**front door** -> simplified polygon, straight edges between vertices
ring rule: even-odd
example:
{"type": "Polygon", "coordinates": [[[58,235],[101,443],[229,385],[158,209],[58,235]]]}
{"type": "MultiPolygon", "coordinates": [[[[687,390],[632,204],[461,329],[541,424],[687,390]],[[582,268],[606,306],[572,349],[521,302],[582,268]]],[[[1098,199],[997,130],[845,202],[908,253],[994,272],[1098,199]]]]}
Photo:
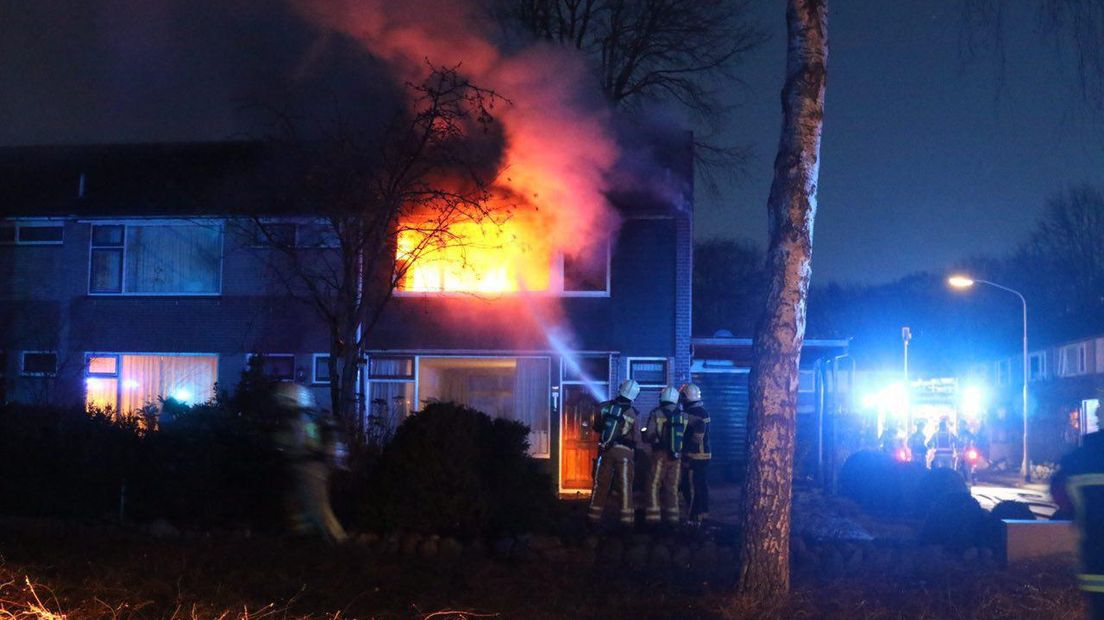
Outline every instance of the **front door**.
{"type": "Polygon", "coordinates": [[[561,486],[564,491],[590,491],[593,485],[593,464],[597,454],[597,437],[591,427],[599,409],[599,400],[583,385],[564,385],[561,425],[562,433],[561,474],[561,486]]]}

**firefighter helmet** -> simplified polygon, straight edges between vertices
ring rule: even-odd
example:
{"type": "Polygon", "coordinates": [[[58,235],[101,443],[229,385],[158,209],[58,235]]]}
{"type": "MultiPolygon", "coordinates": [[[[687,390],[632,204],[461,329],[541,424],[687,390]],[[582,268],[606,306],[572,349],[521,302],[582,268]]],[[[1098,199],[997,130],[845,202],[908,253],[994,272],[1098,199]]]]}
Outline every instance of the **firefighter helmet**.
{"type": "Polygon", "coordinates": [[[659,399],[660,403],[667,403],[674,404],[678,402],[679,392],[674,386],[666,386],[660,393],[659,399]]]}
{"type": "Polygon", "coordinates": [[[289,408],[313,408],[315,404],[313,395],[309,389],[303,385],[297,383],[285,382],[277,385],[274,396],[279,405],[289,408]]]}
{"type": "Polygon", "coordinates": [[[618,392],[619,396],[623,397],[629,400],[634,400],[637,396],[639,394],[640,388],[639,384],[635,380],[627,379],[620,384],[618,392]]]}
{"type": "Polygon", "coordinates": [[[701,401],[702,397],[700,388],[696,385],[692,383],[688,383],[683,385],[680,390],[682,397],[688,402],[696,402],[701,401]]]}

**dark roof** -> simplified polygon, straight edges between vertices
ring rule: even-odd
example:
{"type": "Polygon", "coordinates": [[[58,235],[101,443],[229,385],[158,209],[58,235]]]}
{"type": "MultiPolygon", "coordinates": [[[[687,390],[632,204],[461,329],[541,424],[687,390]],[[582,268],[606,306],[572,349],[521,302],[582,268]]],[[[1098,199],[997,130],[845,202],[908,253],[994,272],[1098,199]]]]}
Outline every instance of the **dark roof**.
{"type": "MultiPolygon", "coordinates": [[[[697,360],[731,360],[750,367],[753,355],[753,339],[724,336],[722,337],[692,338],[693,356],[697,360]]],[[[801,364],[804,369],[810,366],[820,359],[840,356],[848,353],[850,346],[850,339],[829,339],[807,338],[803,341],[801,364]]]]}
{"type": "Polygon", "coordinates": [[[234,181],[245,179],[258,163],[262,151],[260,143],[242,142],[203,142],[197,143],[72,145],[0,147],[0,215],[33,216],[193,215],[227,211],[227,204],[216,199],[234,186],[234,181]],[[83,175],[83,197],[79,194],[83,175]]]}
{"type": "MultiPolygon", "coordinates": [[[[262,197],[276,190],[262,187],[264,175],[282,175],[293,159],[278,157],[276,148],[260,142],[217,142],[24,146],[0,147],[0,216],[76,216],[81,217],[219,215],[261,212],[276,216],[279,201],[262,197]]],[[[608,192],[608,197],[622,212],[640,216],[691,212],[692,178],[678,179],[692,173],[690,134],[683,132],[656,137],[648,183],[625,182],[626,189],[608,192]]]]}

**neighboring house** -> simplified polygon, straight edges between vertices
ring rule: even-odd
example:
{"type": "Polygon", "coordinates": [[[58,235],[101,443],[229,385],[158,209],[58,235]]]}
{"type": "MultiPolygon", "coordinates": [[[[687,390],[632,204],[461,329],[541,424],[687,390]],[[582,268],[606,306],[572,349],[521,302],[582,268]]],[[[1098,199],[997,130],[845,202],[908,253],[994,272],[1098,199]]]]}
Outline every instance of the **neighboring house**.
{"type": "MultiPolygon", "coordinates": [[[[6,401],[79,402],[127,411],[168,398],[197,403],[212,398],[216,386],[232,390],[252,354],[263,354],[265,371],[277,379],[306,381],[328,403],[327,332],[310,307],[288,299],[266,274],[265,248],[230,224],[241,213],[259,146],[241,143],[0,148],[0,381],[6,401]]],[[[623,221],[614,238],[611,233],[607,260],[595,270],[580,270],[562,255],[552,260],[549,291],[535,298],[506,294],[491,299],[443,291],[398,292],[369,338],[370,350],[360,390],[368,401],[369,424],[398,419],[434,400],[459,400],[493,415],[519,420],[530,426],[532,455],[547,461],[562,493],[589,492],[594,443],[588,426],[598,401],[609,397],[622,379],[633,377],[645,387],[637,406],[645,412],[656,404],[659,388],[690,379],[691,353],[692,168],[689,149],[683,149],[666,164],[667,189],[662,199],[646,192],[611,195],[623,221]]],[[[318,234],[308,216],[282,219],[297,238],[318,234]]]]}
{"type": "MultiPolygon", "coordinates": [[[[1104,336],[1093,336],[1065,342],[1030,351],[1028,357],[1029,427],[1031,459],[1036,462],[1053,461],[1074,446],[1083,434],[1096,431],[1096,411],[1104,394],[1104,336]]],[[[1022,411],[1023,355],[1019,354],[973,365],[967,372],[968,380],[984,382],[991,394],[988,408],[992,420],[1005,421],[1017,437],[1022,437],[1022,411]]]]}

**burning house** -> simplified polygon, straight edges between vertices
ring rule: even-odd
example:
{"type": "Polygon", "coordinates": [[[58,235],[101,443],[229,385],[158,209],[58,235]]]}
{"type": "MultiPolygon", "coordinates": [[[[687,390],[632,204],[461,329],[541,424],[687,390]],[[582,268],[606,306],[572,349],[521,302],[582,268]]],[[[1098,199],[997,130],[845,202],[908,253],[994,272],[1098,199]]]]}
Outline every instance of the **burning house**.
{"type": "MultiPolygon", "coordinates": [[[[320,402],[328,402],[330,335],[310,306],[285,296],[271,281],[263,248],[234,224],[238,207],[226,201],[226,186],[240,186],[257,157],[258,144],[214,144],[12,148],[3,151],[3,218],[0,222],[0,366],[6,401],[74,403],[126,411],[171,399],[194,404],[213,397],[216,384],[232,389],[253,355],[263,355],[264,372],[276,379],[304,381],[317,389],[320,402]]],[[[422,254],[406,271],[376,326],[366,336],[367,355],[355,389],[367,403],[365,426],[394,424],[434,399],[463,402],[494,416],[522,421],[529,426],[532,455],[547,461],[563,493],[589,489],[594,442],[587,425],[596,403],[609,397],[619,380],[632,376],[645,387],[639,406],[647,409],[663,385],[689,379],[692,228],[690,151],[684,141],[661,166],[679,191],[660,196],[648,189],[609,192],[610,225],[587,231],[586,254],[557,243],[553,231],[520,217],[503,223],[465,224],[452,232],[468,242],[422,254]]],[[[303,245],[325,235],[308,213],[271,219],[272,227],[303,245]]],[[[395,256],[400,265],[406,249],[400,237],[395,256]]]]}

